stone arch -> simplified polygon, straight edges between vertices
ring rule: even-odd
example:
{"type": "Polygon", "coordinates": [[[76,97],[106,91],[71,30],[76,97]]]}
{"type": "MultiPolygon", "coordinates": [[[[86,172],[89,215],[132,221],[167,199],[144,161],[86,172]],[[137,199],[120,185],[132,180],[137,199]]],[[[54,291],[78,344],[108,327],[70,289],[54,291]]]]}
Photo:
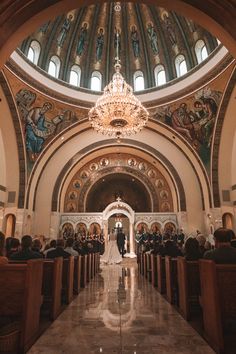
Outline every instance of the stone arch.
{"type": "Polygon", "coordinates": [[[8,237],[14,237],[16,224],[16,218],[15,214],[10,213],[6,215],[5,215],[3,223],[3,230],[7,238],[8,237]]]}
{"type": "Polygon", "coordinates": [[[105,239],[107,239],[108,231],[108,220],[112,215],[117,214],[121,214],[125,215],[129,219],[130,225],[129,232],[130,252],[131,253],[126,253],[126,257],[128,257],[132,258],[136,257],[134,250],[134,231],[133,227],[134,223],[135,215],[134,211],[128,204],[121,201],[120,198],[116,198],[119,200],[108,205],[103,212],[103,216],[104,230],[105,239]]]}
{"type": "Polygon", "coordinates": [[[228,212],[227,212],[223,214],[222,217],[222,225],[224,228],[233,229],[233,214],[228,212]]]}

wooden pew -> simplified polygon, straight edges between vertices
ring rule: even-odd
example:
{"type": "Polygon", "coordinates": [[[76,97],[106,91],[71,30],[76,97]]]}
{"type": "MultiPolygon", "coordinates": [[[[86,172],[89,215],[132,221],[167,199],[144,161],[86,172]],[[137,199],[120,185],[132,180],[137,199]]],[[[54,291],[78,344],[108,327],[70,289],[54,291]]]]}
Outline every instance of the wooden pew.
{"type": "Polygon", "coordinates": [[[160,256],[162,255],[157,255],[157,271],[158,273],[157,278],[158,276],[157,284],[158,290],[161,294],[165,294],[166,292],[166,279],[165,262],[165,257],[160,256]]]}
{"type": "Polygon", "coordinates": [[[151,275],[152,281],[152,285],[155,287],[157,287],[157,256],[153,254],[151,254],[151,269],[152,277],[151,275]]]}
{"type": "Polygon", "coordinates": [[[172,258],[169,256],[165,256],[165,260],[166,280],[166,297],[168,301],[172,304],[174,304],[178,305],[178,289],[177,270],[177,258],[172,258]]]}
{"type": "Polygon", "coordinates": [[[86,285],[87,281],[87,259],[88,255],[84,255],[83,257],[82,255],[81,264],[81,286],[83,289],[86,285]]]}
{"type": "Polygon", "coordinates": [[[62,287],[62,278],[63,258],[59,257],[52,260],[47,259],[43,261],[43,276],[42,291],[43,297],[42,312],[47,311],[49,312],[49,318],[54,321],[62,311],[61,301],[62,287]]]}
{"type": "Polygon", "coordinates": [[[236,295],[236,265],[216,264],[212,261],[208,260],[199,260],[201,288],[201,303],[203,311],[204,334],[206,339],[212,347],[217,353],[222,353],[230,351],[230,353],[235,352],[236,344],[236,301],[235,303],[236,295]]]}
{"type": "Polygon", "coordinates": [[[200,303],[199,305],[200,286],[199,265],[198,261],[188,261],[183,257],[178,257],[177,260],[178,285],[179,293],[179,309],[182,315],[185,319],[189,321],[193,315],[201,312],[200,303]]]}
{"type": "Polygon", "coordinates": [[[72,301],[73,297],[73,291],[74,271],[74,258],[75,257],[71,256],[68,258],[63,259],[63,266],[62,285],[62,303],[68,304],[72,301]]]}
{"type": "Polygon", "coordinates": [[[82,256],[78,255],[80,256],[74,258],[74,279],[73,288],[73,292],[76,296],[79,292],[81,287],[81,278],[82,266],[81,262],[82,260],[82,256]]]}
{"type": "MultiPolygon", "coordinates": [[[[42,297],[41,292],[42,288],[43,268],[43,260],[31,260],[24,264],[9,264],[0,266],[0,315],[1,321],[12,319],[17,322],[15,327],[13,344],[16,347],[11,350],[15,353],[25,353],[30,348],[37,338],[39,334],[40,309],[42,302],[42,297]]],[[[4,344],[4,334],[0,339],[0,343],[4,344]]],[[[8,341],[10,341],[11,332],[6,335],[8,341]]]]}

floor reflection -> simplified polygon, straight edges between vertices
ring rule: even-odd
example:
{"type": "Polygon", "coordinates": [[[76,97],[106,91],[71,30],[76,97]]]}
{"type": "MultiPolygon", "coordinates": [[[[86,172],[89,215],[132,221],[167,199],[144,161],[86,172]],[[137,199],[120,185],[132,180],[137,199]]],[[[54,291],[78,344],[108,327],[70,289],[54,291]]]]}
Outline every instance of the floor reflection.
{"type": "Polygon", "coordinates": [[[102,267],[102,271],[79,295],[43,335],[31,349],[29,354],[44,353],[50,354],[59,353],[76,353],[87,354],[91,353],[148,354],[156,353],[161,354],[199,354],[210,354],[214,353],[203,340],[158,293],[146,280],[138,276],[137,267],[135,260],[125,260],[119,265],[108,265],[102,267]]]}

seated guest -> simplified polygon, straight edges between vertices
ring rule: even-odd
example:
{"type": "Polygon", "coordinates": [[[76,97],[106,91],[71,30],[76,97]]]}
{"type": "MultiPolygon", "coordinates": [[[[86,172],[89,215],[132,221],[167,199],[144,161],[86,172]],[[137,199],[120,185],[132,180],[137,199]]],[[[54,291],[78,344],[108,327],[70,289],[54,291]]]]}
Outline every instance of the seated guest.
{"type": "Polygon", "coordinates": [[[176,243],[170,240],[167,240],[164,244],[164,246],[160,253],[163,256],[168,256],[173,257],[182,256],[182,252],[180,250],[177,246],[176,243]]]}
{"type": "Polygon", "coordinates": [[[210,242],[208,241],[206,241],[204,245],[205,251],[205,252],[211,250],[213,248],[214,248],[210,242]]]}
{"type": "Polygon", "coordinates": [[[206,237],[204,235],[200,234],[196,237],[196,238],[199,244],[199,248],[202,255],[204,255],[204,254],[206,250],[205,245],[206,241],[206,237]]]}
{"type": "Polygon", "coordinates": [[[57,249],[56,248],[56,244],[57,244],[55,239],[54,239],[50,241],[49,245],[46,245],[43,252],[45,257],[47,256],[47,252],[53,250],[57,249]]]}
{"type": "Polygon", "coordinates": [[[185,251],[184,254],[186,260],[189,261],[195,261],[201,258],[202,258],[202,253],[200,250],[199,243],[196,238],[190,237],[186,240],[184,248],[185,251]]]}
{"type": "Polygon", "coordinates": [[[9,250],[11,246],[12,240],[15,238],[13,237],[7,237],[5,240],[6,257],[9,258],[9,250]]]}
{"type": "Polygon", "coordinates": [[[41,252],[42,246],[40,239],[37,238],[33,240],[32,247],[32,251],[33,251],[40,253],[44,258],[44,255],[42,251],[41,252]]]}
{"type": "Polygon", "coordinates": [[[74,256],[78,256],[78,252],[77,251],[73,249],[74,241],[75,240],[71,237],[69,237],[66,241],[66,246],[64,250],[70,254],[70,255],[74,256]]]}
{"type": "Polygon", "coordinates": [[[18,252],[20,249],[20,243],[19,239],[15,238],[12,238],[11,243],[9,244],[7,253],[7,257],[10,258],[12,254],[18,252]]]}
{"type": "Polygon", "coordinates": [[[204,259],[207,259],[215,261],[216,263],[223,264],[236,264],[236,250],[235,248],[231,246],[231,243],[232,233],[230,229],[222,228],[218,228],[214,233],[215,245],[216,249],[208,251],[204,254],[204,259]]]}
{"type": "Polygon", "coordinates": [[[5,236],[0,230],[0,265],[2,265],[8,263],[8,260],[6,256],[5,258],[5,236]]]}
{"type": "Polygon", "coordinates": [[[56,242],[56,248],[47,252],[47,256],[46,257],[51,259],[59,257],[67,258],[71,256],[71,254],[65,251],[64,248],[64,240],[62,239],[58,239],[56,242]]]}
{"type": "Polygon", "coordinates": [[[87,253],[86,252],[85,248],[81,241],[76,241],[75,246],[74,244],[75,249],[78,253],[79,255],[83,256],[87,253]]]}
{"type": "Polygon", "coordinates": [[[17,252],[12,254],[10,257],[11,260],[25,260],[41,258],[43,257],[40,253],[32,251],[32,237],[29,235],[25,235],[22,237],[21,244],[21,250],[17,252]]]}

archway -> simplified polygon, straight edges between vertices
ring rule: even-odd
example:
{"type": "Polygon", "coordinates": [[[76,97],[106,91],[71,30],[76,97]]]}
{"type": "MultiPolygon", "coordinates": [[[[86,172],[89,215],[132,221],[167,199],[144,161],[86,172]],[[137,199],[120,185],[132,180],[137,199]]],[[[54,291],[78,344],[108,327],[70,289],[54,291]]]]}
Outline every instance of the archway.
{"type": "Polygon", "coordinates": [[[122,231],[125,235],[126,236],[125,247],[126,252],[129,253],[129,232],[130,224],[129,219],[126,215],[122,214],[118,214],[116,213],[112,215],[111,215],[108,220],[108,233],[115,232],[115,234],[118,234],[119,231],[122,231]]]}
{"type": "Polygon", "coordinates": [[[233,229],[233,215],[230,213],[224,213],[222,217],[222,224],[224,228],[233,229]]]}
{"type": "Polygon", "coordinates": [[[5,217],[4,230],[5,228],[5,236],[8,237],[14,237],[16,221],[16,216],[13,214],[7,214],[5,217]]]}
{"type": "Polygon", "coordinates": [[[125,256],[131,258],[135,258],[136,256],[134,248],[134,212],[132,208],[126,203],[122,202],[120,198],[117,198],[117,201],[112,203],[107,206],[103,212],[103,216],[104,230],[105,241],[107,242],[108,238],[108,219],[114,215],[123,215],[128,218],[129,222],[129,231],[127,236],[129,243],[129,252],[127,252],[125,256]]]}

